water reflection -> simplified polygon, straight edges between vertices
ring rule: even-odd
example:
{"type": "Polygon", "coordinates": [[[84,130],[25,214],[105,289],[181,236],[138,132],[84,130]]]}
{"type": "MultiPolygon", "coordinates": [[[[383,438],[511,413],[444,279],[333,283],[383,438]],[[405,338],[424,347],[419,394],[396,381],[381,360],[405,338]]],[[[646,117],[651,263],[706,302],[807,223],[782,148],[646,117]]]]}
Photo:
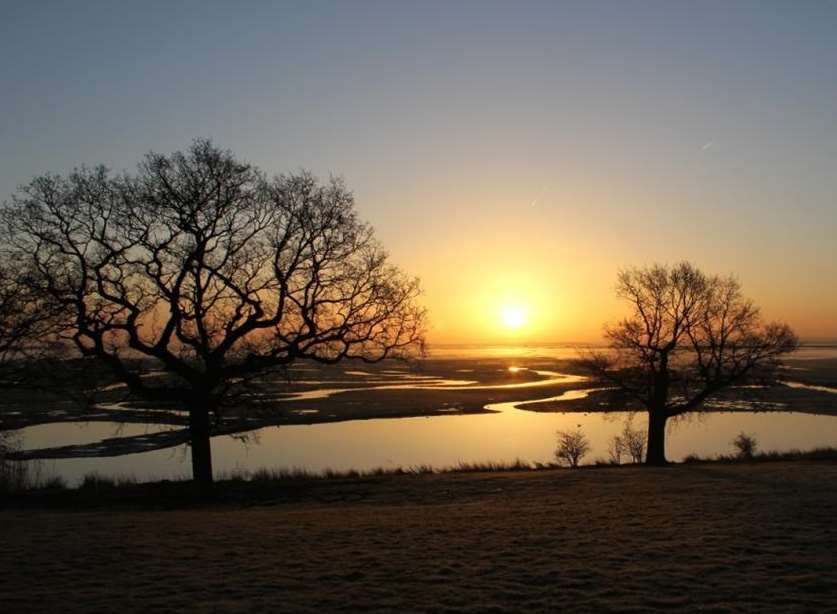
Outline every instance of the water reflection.
{"type": "Polygon", "coordinates": [[[827,386],[815,385],[810,385],[799,382],[791,381],[783,381],[782,384],[791,388],[809,390],[829,393],[832,394],[837,394],[837,388],[827,386]]]}
{"type": "Polygon", "coordinates": [[[144,435],[166,431],[176,430],[182,427],[163,424],[145,424],[110,422],[60,422],[43,424],[29,427],[19,430],[18,435],[26,449],[34,449],[95,443],[109,438],[122,437],[140,437],[144,435]]]}
{"type": "MultiPolygon", "coordinates": [[[[429,418],[379,419],[304,426],[267,427],[253,432],[245,445],[229,436],[212,439],[216,473],[263,468],[305,468],[313,471],[425,465],[443,467],[465,462],[525,460],[531,462],[550,462],[554,451],[556,430],[581,428],[591,441],[592,451],[585,461],[606,458],[609,441],[621,431],[628,413],[543,413],[516,410],[495,414],[437,416],[429,418]]],[[[763,450],[807,449],[837,443],[837,418],[791,412],[771,413],[735,412],[697,415],[693,418],[673,422],[669,429],[668,442],[669,458],[677,461],[694,452],[704,456],[732,452],[731,440],[741,431],[754,434],[763,450]]],[[[189,476],[189,465],[185,447],[110,458],[63,459],[45,462],[46,469],[73,481],[92,471],[113,475],[130,475],[142,480],[189,476]]],[[[644,417],[638,414],[634,420],[635,427],[644,427],[644,417]]]]}

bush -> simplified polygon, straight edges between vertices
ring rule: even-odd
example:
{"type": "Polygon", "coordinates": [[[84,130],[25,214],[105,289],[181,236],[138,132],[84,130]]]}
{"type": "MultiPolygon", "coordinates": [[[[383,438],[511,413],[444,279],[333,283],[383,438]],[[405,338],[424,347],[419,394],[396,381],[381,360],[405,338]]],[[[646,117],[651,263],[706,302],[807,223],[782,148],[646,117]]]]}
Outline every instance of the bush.
{"type": "Polygon", "coordinates": [[[752,435],[740,432],[737,437],[733,440],[732,444],[736,448],[738,457],[742,459],[752,460],[757,451],[758,446],[756,438],[752,435]]]}
{"type": "Polygon", "coordinates": [[[619,435],[615,435],[610,441],[610,446],[608,449],[608,459],[611,465],[618,465],[622,463],[622,456],[625,455],[634,463],[642,463],[642,458],[645,454],[645,431],[634,430],[633,425],[633,417],[625,421],[625,425],[619,435]]]}
{"type": "Polygon", "coordinates": [[[112,489],[116,487],[116,482],[114,479],[102,476],[97,473],[86,473],[78,487],[80,489],[97,491],[107,489],[112,489]]]}
{"type": "Polygon", "coordinates": [[[63,490],[67,488],[65,480],[59,476],[44,477],[40,463],[13,461],[4,461],[0,458],[0,494],[5,495],[19,494],[38,489],[47,490],[63,490]]]}
{"type": "Polygon", "coordinates": [[[566,463],[570,468],[577,468],[581,459],[590,451],[590,444],[586,437],[579,428],[575,431],[558,431],[558,444],[555,452],[555,456],[558,461],[566,463]]]}
{"type": "Polygon", "coordinates": [[[622,456],[624,452],[624,443],[620,435],[617,435],[612,438],[608,452],[608,463],[612,465],[617,465],[621,464],[622,456]]]}
{"type": "Polygon", "coordinates": [[[625,453],[629,455],[633,463],[642,463],[646,445],[646,435],[644,431],[638,430],[634,430],[632,426],[632,419],[628,419],[625,423],[621,436],[621,442],[625,453]]]}
{"type": "Polygon", "coordinates": [[[60,476],[53,476],[48,478],[36,487],[46,490],[65,490],[68,488],[65,480],[60,476]]]}
{"type": "Polygon", "coordinates": [[[621,464],[623,454],[627,455],[633,463],[637,464],[642,462],[645,450],[646,440],[646,436],[644,432],[640,430],[634,430],[632,426],[632,418],[625,421],[622,432],[612,438],[609,449],[609,460],[610,464],[621,464]]]}

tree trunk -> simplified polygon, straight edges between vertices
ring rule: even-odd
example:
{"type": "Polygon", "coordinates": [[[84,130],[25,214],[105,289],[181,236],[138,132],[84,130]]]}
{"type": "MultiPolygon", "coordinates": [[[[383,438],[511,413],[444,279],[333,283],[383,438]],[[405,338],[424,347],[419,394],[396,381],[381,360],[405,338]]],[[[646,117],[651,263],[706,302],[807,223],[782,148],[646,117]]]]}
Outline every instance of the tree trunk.
{"type": "Polygon", "coordinates": [[[665,455],[665,430],[668,417],[664,410],[658,409],[649,411],[649,421],[646,456],[646,464],[651,465],[665,465],[667,462],[665,455]]]}
{"type": "Polygon", "coordinates": [[[197,484],[210,485],[213,481],[213,476],[211,455],[209,411],[204,407],[192,407],[189,412],[190,439],[193,475],[193,479],[197,484]]]}

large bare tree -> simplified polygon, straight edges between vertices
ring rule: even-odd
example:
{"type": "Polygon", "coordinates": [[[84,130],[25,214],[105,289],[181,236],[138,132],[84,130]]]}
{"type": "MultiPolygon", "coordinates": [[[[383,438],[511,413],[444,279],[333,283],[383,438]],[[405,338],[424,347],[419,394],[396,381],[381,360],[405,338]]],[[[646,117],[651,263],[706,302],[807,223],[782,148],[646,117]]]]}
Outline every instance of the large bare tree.
{"type": "Polygon", "coordinates": [[[4,205],[3,220],[14,257],[32,270],[31,288],[62,308],[62,333],[82,355],[98,358],[139,398],[180,404],[188,412],[194,480],[212,482],[210,439],[218,409],[236,382],[306,358],[330,364],[348,358],[376,361],[413,352],[422,345],[424,311],[417,305],[418,283],[391,265],[370,228],[356,217],[353,196],[338,179],[321,184],[307,173],[271,177],[206,140],[196,140],[186,152],[147,155],[135,174],[113,175],[104,167],[78,169],[67,176],[45,175],[33,180],[4,205]],[[169,374],[162,385],[143,378],[138,365],[152,361],[169,374]]]}
{"type": "Polygon", "coordinates": [[[594,353],[585,362],[595,377],[609,386],[622,398],[644,408],[648,412],[647,464],[665,464],[665,430],[667,421],[671,418],[703,409],[709,399],[725,388],[752,378],[765,382],[772,380],[781,357],[797,348],[798,340],[787,324],[764,323],[756,306],[742,295],[739,282],[733,277],[707,276],[688,262],[669,267],[660,265],[622,270],[618,275],[617,294],[628,303],[629,316],[604,330],[611,351],[594,353]]]}

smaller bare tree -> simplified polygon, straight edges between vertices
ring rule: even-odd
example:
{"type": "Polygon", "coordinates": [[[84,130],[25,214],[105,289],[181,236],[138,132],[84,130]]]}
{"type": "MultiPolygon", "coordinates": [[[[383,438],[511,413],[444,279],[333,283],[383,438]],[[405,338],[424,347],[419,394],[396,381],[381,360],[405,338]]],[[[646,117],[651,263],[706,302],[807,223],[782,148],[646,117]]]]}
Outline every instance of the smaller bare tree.
{"type": "Polygon", "coordinates": [[[610,347],[608,352],[591,352],[584,364],[596,379],[633,405],[643,408],[648,415],[645,463],[657,465],[665,464],[665,431],[668,420],[688,413],[706,410],[706,402],[728,387],[748,381],[773,382],[782,357],[798,348],[798,339],[787,324],[764,322],[755,304],[743,296],[739,282],[735,278],[706,275],[690,263],[685,262],[671,267],[658,265],[645,268],[623,270],[618,276],[617,293],[628,305],[628,316],[604,331],[610,347]]]}
{"type": "Polygon", "coordinates": [[[555,453],[556,460],[565,463],[572,468],[577,468],[582,458],[589,452],[591,447],[587,438],[583,433],[580,428],[574,431],[558,431],[558,444],[555,453]]]}

